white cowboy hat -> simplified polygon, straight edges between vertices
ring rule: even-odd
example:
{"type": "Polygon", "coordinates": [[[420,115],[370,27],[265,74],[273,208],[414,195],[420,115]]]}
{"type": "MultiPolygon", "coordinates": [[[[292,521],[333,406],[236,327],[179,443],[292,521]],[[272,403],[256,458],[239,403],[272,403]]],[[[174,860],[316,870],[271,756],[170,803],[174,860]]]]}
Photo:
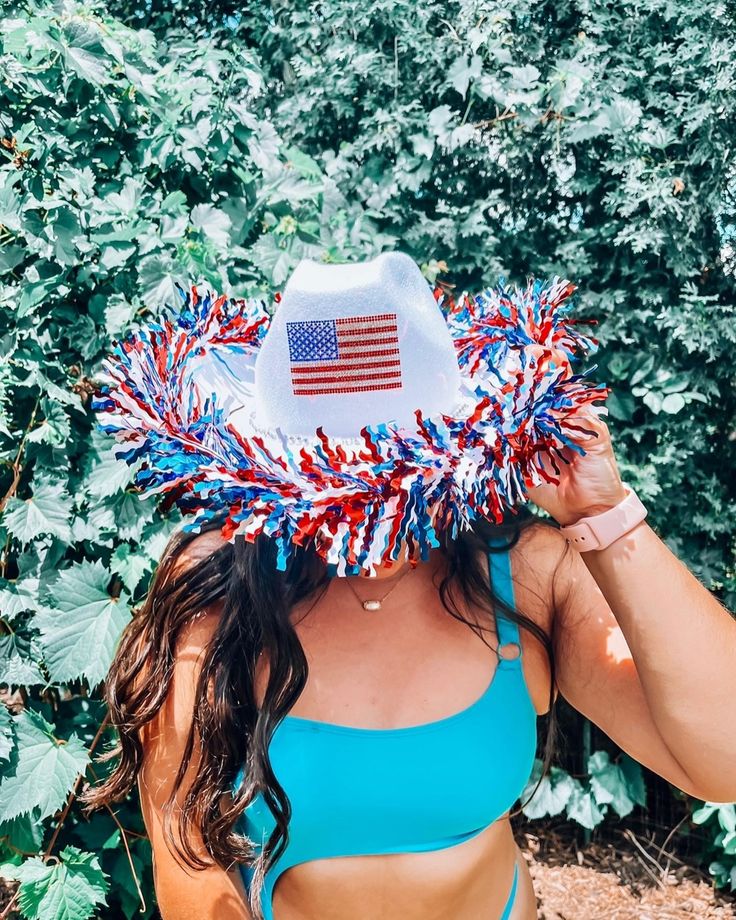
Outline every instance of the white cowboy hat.
{"type": "Polygon", "coordinates": [[[366,262],[333,264],[301,260],[288,281],[272,317],[263,303],[183,291],[184,305],[161,322],[151,322],[115,345],[93,405],[102,428],[117,438],[116,455],[139,465],[134,479],[142,494],[168,493],[184,512],[196,514],[187,529],[196,530],[205,519],[227,510],[224,536],[267,534],[279,542],[278,567],[284,568],[294,545],[310,540],[337,575],[366,570],[404,555],[412,561],[426,556],[440,529],[468,527],[479,514],[496,522],[525,499],[525,490],[550,478],[536,456],[568,445],[582,452],[565,434],[565,422],[580,408],[609,394],[604,384],[592,385],[570,369],[577,352],[595,352],[597,341],[581,334],[567,317],[573,285],[555,278],[548,286],[533,280],[525,289],[508,291],[503,285],[456,301],[432,290],[415,262],[404,253],[388,252],[366,262]]]}

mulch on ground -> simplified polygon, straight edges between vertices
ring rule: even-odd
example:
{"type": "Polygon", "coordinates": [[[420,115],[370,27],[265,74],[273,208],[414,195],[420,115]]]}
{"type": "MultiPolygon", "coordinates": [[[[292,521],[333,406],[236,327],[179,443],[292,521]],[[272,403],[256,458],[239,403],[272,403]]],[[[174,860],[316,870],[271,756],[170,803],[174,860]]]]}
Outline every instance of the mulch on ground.
{"type": "Polygon", "coordinates": [[[705,920],[733,920],[736,916],[736,897],[721,890],[716,891],[707,872],[685,862],[672,844],[671,835],[645,830],[607,828],[603,838],[595,838],[585,845],[579,842],[579,829],[550,821],[547,825],[539,822],[516,828],[516,839],[528,863],[535,887],[540,920],[687,920],[696,916],[705,920]]]}

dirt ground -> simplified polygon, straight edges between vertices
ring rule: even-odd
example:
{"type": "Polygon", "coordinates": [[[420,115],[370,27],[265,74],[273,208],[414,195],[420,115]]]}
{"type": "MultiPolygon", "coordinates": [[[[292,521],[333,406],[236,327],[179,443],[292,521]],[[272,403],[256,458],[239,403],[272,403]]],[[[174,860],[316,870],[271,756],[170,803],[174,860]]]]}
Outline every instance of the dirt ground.
{"type": "Polygon", "coordinates": [[[608,828],[605,837],[583,845],[576,840],[580,832],[568,826],[536,822],[532,827],[515,827],[516,839],[529,865],[536,892],[540,920],[683,920],[691,920],[696,917],[706,920],[729,920],[736,917],[736,897],[715,889],[707,873],[683,861],[664,833],[608,828]]]}

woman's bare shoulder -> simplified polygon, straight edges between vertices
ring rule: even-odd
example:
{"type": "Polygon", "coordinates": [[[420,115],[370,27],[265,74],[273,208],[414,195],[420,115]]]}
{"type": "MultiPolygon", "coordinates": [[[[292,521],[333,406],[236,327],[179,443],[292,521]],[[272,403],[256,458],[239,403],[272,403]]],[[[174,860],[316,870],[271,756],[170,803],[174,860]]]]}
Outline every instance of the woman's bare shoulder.
{"type": "Polygon", "coordinates": [[[183,548],[178,551],[173,567],[173,574],[180,575],[192,568],[209,556],[221,549],[227,542],[218,529],[204,532],[192,538],[183,548]]]}
{"type": "MultiPolygon", "coordinates": [[[[178,664],[193,664],[210,641],[217,629],[222,616],[223,599],[216,601],[194,614],[182,628],[177,640],[176,658],[178,664]]],[[[178,577],[191,572],[207,558],[224,546],[227,542],[217,529],[197,535],[179,552],[172,568],[172,577],[178,577]]]]}
{"type": "MultiPolygon", "coordinates": [[[[176,746],[172,738],[172,733],[177,735],[179,744],[186,738],[191,722],[196,696],[196,689],[206,651],[216,633],[221,620],[223,601],[219,600],[190,614],[178,628],[173,651],[173,666],[165,700],[161,708],[144,732],[144,742],[150,745],[153,739],[164,739],[166,744],[176,746]]],[[[225,542],[218,532],[208,532],[197,536],[178,552],[170,570],[170,577],[175,579],[192,572],[200,563],[225,542]]],[[[141,681],[146,677],[140,674],[141,681]]]]}

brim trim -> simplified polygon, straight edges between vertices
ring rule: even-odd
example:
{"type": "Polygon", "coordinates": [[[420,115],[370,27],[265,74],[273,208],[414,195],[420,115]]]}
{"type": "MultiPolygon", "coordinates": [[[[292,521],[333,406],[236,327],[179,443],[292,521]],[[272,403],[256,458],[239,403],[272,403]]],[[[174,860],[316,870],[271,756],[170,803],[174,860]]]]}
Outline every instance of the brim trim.
{"type": "MultiPolygon", "coordinates": [[[[216,396],[203,398],[195,385],[197,361],[211,353],[247,355],[254,359],[268,329],[270,315],[263,301],[230,299],[207,292],[181,290],[182,308],[127,335],[105,361],[106,376],[92,402],[101,429],[116,438],[115,456],[137,466],[133,481],[142,496],[161,494],[194,519],[185,528],[196,531],[213,516],[226,514],[223,537],[268,535],[278,543],[278,568],[284,570],[294,547],[311,541],[335,574],[373,573],[375,566],[406,556],[411,562],[427,558],[442,529],[455,536],[480,516],[497,523],[527,500],[526,490],[544,482],[559,482],[538,460],[543,453],[556,475],[562,447],[585,453],[566,433],[569,421],[581,408],[608,397],[609,388],[586,379],[597,367],[575,374],[571,365],[581,354],[596,352],[598,341],[581,333],[569,315],[574,284],[555,278],[548,284],[533,280],[523,289],[507,289],[503,283],[457,301],[435,292],[455,345],[467,402],[458,416],[423,417],[417,410],[414,430],[388,424],[364,427],[360,439],[339,440],[316,430],[314,438],[293,440],[280,431],[258,432],[242,414],[235,429],[216,396]]],[[[596,415],[607,411],[591,405],[596,415]]]]}

